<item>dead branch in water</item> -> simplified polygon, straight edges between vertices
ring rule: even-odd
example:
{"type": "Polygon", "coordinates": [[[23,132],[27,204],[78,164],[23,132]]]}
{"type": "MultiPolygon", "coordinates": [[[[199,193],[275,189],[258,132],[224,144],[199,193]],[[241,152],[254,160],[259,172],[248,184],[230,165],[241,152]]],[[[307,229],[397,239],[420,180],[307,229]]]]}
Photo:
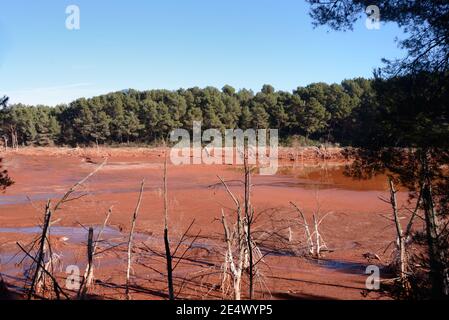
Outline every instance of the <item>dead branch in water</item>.
{"type": "Polygon", "coordinates": [[[141,203],[143,192],[145,180],[142,180],[138,199],[135,210],[134,211],[131,224],[131,228],[128,240],[127,262],[126,279],[126,290],[125,292],[127,300],[130,300],[131,298],[129,291],[130,276],[131,262],[132,244],[133,240],[133,236],[138,213],[141,203]]]}

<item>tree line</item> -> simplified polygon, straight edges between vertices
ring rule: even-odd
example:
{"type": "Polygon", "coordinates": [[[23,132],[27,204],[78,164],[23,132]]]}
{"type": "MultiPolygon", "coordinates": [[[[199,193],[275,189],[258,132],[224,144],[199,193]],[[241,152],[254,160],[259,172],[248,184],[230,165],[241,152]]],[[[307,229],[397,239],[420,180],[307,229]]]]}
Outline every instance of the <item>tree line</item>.
{"type": "Polygon", "coordinates": [[[363,110],[374,102],[373,80],[358,78],[335,84],[316,83],[303,87],[299,87],[292,92],[277,91],[270,85],[265,85],[258,93],[245,89],[237,90],[227,85],[220,90],[214,87],[181,89],[175,91],[163,90],[137,91],[131,89],[99,96],[88,99],[82,98],[69,104],[52,107],[40,105],[32,106],[20,104],[9,105],[0,109],[0,133],[3,137],[4,143],[15,146],[81,145],[135,143],[151,144],[165,139],[171,130],[178,128],[191,130],[193,121],[202,121],[203,128],[216,128],[220,130],[237,128],[246,129],[250,128],[257,129],[270,128],[279,130],[280,137],[285,140],[297,136],[309,141],[314,140],[324,142],[339,143],[345,145],[357,144],[358,137],[354,132],[365,125],[366,118],[363,110]]]}

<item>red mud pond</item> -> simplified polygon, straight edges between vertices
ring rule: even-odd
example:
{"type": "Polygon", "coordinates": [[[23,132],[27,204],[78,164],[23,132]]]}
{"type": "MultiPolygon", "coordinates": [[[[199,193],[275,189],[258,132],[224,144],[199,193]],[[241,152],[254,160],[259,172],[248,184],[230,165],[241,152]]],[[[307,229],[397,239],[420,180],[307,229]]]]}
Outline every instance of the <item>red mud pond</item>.
{"type": "MultiPolygon", "coordinates": [[[[46,203],[49,198],[55,203],[74,184],[94,170],[107,154],[108,160],[106,166],[88,180],[73,196],[74,200],[67,202],[54,214],[50,234],[59,283],[64,286],[67,266],[77,265],[83,274],[86,266],[87,229],[92,226],[96,236],[109,209],[113,207],[109,222],[99,242],[94,264],[94,284],[89,293],[96,299],[123,299],[125,295],[127,239],[133,213],[139,194],[140,182],[145,179],[143,198],[136,224],[131,275],[131,295],[133,299],[167,299],[167,291],[163,241],[163,155],[159,149],[148,149],[144,152],[80,152],[45,149],[38,152],[11,152],[2,154],[4,167],[16,183],[0,195],[0,272],[9,286],[19,292],[23,288],[30,262],[18,248],[17,242],[28,247],[40,233],[46,203]]],[[[376,264],[381,268],[381,280],[390,277],[384,268],[391,259],[391,248],[386,250],[395,235],[392,223],[382,215],[390,215],[390,206],[378,198],[388,196],[386,178],[381,176],[368,181],[355,181],[343,175],[344,163],[319,161],[285,161],[275,176],[253,175],[251,199],[257,217],[253,227],[254,236],[264,257],[258,268],[259,275],[255,289],[255,297],[261,299],[389,299],[388,295],[380,291],[366,291],[367,265],[376,264]],[[297,213],[290,202],[301,208],[310,224],[314,213],[321,217],[329,213],[321,225],[321,234],[328,249],[319,260],[305,257],[303,253],[305,238],[297,213]],[[368,252],[377,254],[382,261],[367,261],[363,255],[368,252]]],[[[233,193],[242,198],[242,169],[235,166],[203,165],[175,166],[168,164],[169,231],[173,251],[179,243],[178,257],[194,241],[173,272],[176,297],[183,299],[223,299],[223,289],[221,285],[222,267],[225,249],[221,220],[221,209],[225,211],[228,221],[232,220],[233,202],[220,183],[217,175],[226,180],[233,193]],[[185,238],[180,239],[194,219],[194,224],[185,238]]],[[[405,191],[399,194],[400,202],[407,205],[405,191]]],[[[245,278],[242,289],[245,298],[247,283],[245,278]]]]}

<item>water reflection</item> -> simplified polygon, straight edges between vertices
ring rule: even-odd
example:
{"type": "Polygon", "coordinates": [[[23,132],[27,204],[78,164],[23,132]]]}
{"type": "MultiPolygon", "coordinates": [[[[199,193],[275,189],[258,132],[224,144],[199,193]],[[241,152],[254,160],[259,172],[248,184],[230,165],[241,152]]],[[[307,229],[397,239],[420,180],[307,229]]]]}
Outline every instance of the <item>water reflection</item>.
{"type": "Polygon", "coordinates": [[[310,186],[315,188],[324,189],[328,189],[332,188],[363,191],[383,191],[387,189],[387,177],[384,175],[379,175],[367,180],[360,180],[349,177],[345,174],[345,165],[318,165],[316,166],[295,166],[279,168],[278,173],[280,175],[286,175],[294,177],[302,187],[310,186]]]}

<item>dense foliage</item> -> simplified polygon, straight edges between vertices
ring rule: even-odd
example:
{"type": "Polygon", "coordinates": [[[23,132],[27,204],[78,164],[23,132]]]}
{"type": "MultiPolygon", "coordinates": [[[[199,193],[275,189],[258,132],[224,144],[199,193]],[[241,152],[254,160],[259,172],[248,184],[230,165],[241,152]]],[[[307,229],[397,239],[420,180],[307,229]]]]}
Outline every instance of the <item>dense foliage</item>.
{"type": "MultiPolygon", "coordinates": [[[[427,246],[426,255],[413,258],[408,262],[411,266],[422,266],[420,270],[412,268],[406,272],[400,272],[401,286],[400,295],[422,298],[432,297],[440,299],[449,297],[449,195],[449,144],[449,5],[448,1],[436,0],[411,1],[407,0],[380,0],[375,3],[380,13],[382,22],[393,22],[404,30],[406,37],[398,43],[407,53],[404,58],[386,62],[385,67],[376,73],[378,78],[373,88],[379,105],[366,114],[374,120],[366,128],[366,133],[369,138],[364,140],[356,153],[356,160],[350,171],[356,176],[370,175],[382,172],[388,172],[410,189],[410,197],[418,200],[419,208],[423,213],[425,225],[424,237],[419,237],[420,232],[416,233],[412,243],[427,246]],[[406,282],[411,284],[411,293],[406,282]]],[[[307,0],[311,5],[310,13],[316,26],[326,25],[336,30],[351,30],[355,21],[361,17],[372,1],[362,0],[307,0]]]]}
{"type": "Polygon", "coordinates": [[[219,90],[214,87],[182,89],[176,91],[160,90],[143,91],[127,90],[87,99],[79,99],[69,104],[55,107],[39,106],[11,105],[0,110],[0,134],[10,140],[16,136],[17,145],[88,145],[92,144],[141,143],[149,144],[164,139],[173,128],[192,129],[192,122],[196,120],[202,121],[204,128],[232,129],[237,128],[270,128],[279,129],[280,136],[285,140],[293,136],[300,136],[310,139],[345,144],[355,143],[360,137],[354,134],[354,130],[363,128],[366,116],[364,110],[370,105],[374,95],[372,91],[372,80],[356,79],[344,81],[340,84],[317,83],[298,88],[292,92],[276,91],[271,85],[265,85],[258,94],[244,89],[237,91],[228,85],[219,90]]]}
{"type": "Polygon", "coordinates": [[[408,53],[404,58],[393,60],[385,60],[386,64],[383,70],[387,76],[403,75],[425,71],[432,72],[444,72],[449,70],[449,2],[445,0],[423,0],[419,1],[401,0],[379,0],[375,1],[367,0],[307,0],[311,5],[310,14],[314,21],[314,26],[326,25],[335,30],[351,30],[355,22],[362,17],[366,18],[365,11],[370,5],[376,5],[379,9],[380,19],[382,23],[390,22],[395,23],[404,30],[405,36],[399,42],[399,46],[408,53]]]}

